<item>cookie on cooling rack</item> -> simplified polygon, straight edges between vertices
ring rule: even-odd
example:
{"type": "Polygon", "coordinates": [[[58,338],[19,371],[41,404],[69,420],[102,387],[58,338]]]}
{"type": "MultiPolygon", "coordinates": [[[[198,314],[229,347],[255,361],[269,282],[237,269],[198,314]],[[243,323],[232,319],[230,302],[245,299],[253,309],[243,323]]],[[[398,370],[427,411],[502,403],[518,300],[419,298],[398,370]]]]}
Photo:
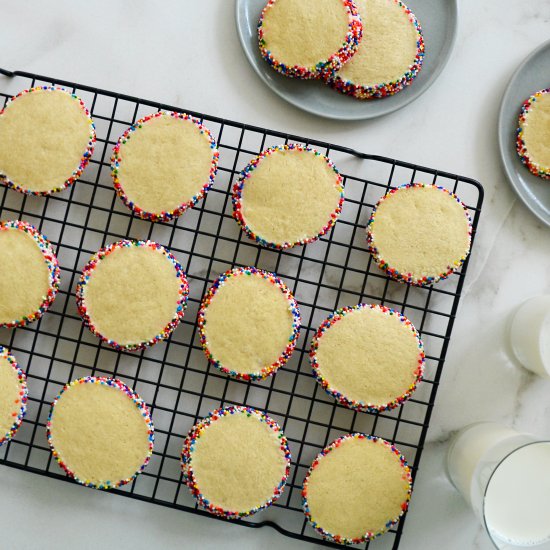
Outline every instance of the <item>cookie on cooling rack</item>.
{"type": "Polygon", "coordinates": [[[216,280],[203,298],[198,315],[198,325],[201,344],[209,361],[223,372],[237,378],[247,380],[264,378],[275,373],[281,366],[285,364],[293,352],[299,335],[301,319],[298,305],[290,290],[275,274],[252,267],[244,267],[227,271],[216,280]]]}
{"type": "Polygon", "coordinates": [[[112,347],[131,351],[142,349],[168,337],[183,317],[188,295],[188,282],[182,267],[167,249],[153,241],[119,241],[97,252],[84,268],[76,292],[78,310],[86,326],[97,336],[112,347]]]}
{"type": "Polygon", "coordinates": [[[358,433],[343,435],[327,447],[316,457],[305,479],[302,492],[304,512],[312,525],[324,538],[340,544],[356,544],[370,540],[385,532],[395,524],[407,509],[412,489],[412,480],[410,470],[404,458],[396,447],[384,439],[358,433]]]}
{"type": "Polygon", "coordinates": [[[413,393],[422,378],[425,360],[422,342],[414,326],[404,315],[385,306],[360,304],[353,307],[345,307],[334,312],[322,323],[312,340],[310,358],[314,374],[326,392],[347,407],[363,411],[380,411],[397,407],[413,393]]]}
{"type": "Polygon", "coordinates": [[[424,56],[424,42],[421,28],[416,17],[407,6],[399,0],[355,0],[363,22],[363,37],[356,54],[339,70],[329,75],[328,83],[339,92],[361,99],[380,98],[395,94],[411,83],[420,71],[424,56]]]}
{"type": "Polygon", "coordinates": [[[21,423],[26,412],[28,393],[25,373],[20,369],[15,359],[6,348],[0,346],[0,446],[10,440],[15,435],[21,423]]]}
{"type": "Polygon", "coordinates": [[[43,235],[28,223],[21,221],[0,221],[0,327],[12,327],[22,326],[39,319],[54,301],[59,285],[60,272],[57,259],[50,244],[43,235]]]}
{"type": "Polygon", "coordinates": [[[236,519],[253,514],[269,506],[280,497],[289,474],[291,457],[286,438],[278,424],[263,412],[248,407],[234,406],[213,411],[191,429],[184,443],[181,456],[184,479],[200,506],[213,514],[230,519],[236,519]]]}
{"type": "Polygon", "coordinates": [[[457,196],[440,186],[416,183],[405,185],[391,190],[378,202],[373,211],[367,227],[367,241],[369,250],[380,267],[390,276],[399,281],[420,286],[426,286],[446,278],[461,266],[470,252],[472,228],[471,220],[466,208],[457,196]]]}
{"type": "Polygon", "coordinates": [[[262,12],[258,27],[258,40],[261,54],[270,66],[280,73],[287,76],[307,79],[316,78],[338,69],[354,54],[361,39],[362,25],[355,3],[350,0],[269,0],[262,12]]]}
{"type": "Polygon", "coordinates": [[[274,248],[281,249],[311,242],[328,232],[335,223],[341,212],[344,197],[343,178],[330,160],[315,150],[294,144],[271,147],[264,151],[245,168],[233,189],[234,217],[247,235],[262,245],[274,248]]]}
{"type": "Polygon", "coordinates": [[[65,386],[53,403],[47,423],[47,437],[54,457],[67,474],[83,485],[101,489],[116,488],[133,480],[148,464],[153,451],[154,429],[147,405],[134,391],[117,379],[98,377],[86,377],[73,381],[65,386]]]}
{"type": "Polygon", "coordinates": [[[217,168],[219,153],[215,140],[207,128],[201,124],[199,120],[185,113],[165,112],[157,112],[138,121],[121,136],[114,148],[111,163],[111,171],[116,192],[126,205],[142,218],[154,221],[167,221],[177,217],[204,197],[206,193],[213,183],[217,168]]]}
{"type": "Polygon", "coordinates": [[[517,133],[517,150],[523,164],[535,175],[545,179],[550,179],[550,88],[536,92],[522,104],[517,133]]]}
{"type": "Polygon", "coordinates": [[[44,86],[25,90],[11,99],[0,113],[0,182],[21,192],[36,195],[45,195],[62,190],[76,181],[86,167],[93,152],[96,140],[94,124],[82,100],[64,89],[50,86],[44,86]]]}

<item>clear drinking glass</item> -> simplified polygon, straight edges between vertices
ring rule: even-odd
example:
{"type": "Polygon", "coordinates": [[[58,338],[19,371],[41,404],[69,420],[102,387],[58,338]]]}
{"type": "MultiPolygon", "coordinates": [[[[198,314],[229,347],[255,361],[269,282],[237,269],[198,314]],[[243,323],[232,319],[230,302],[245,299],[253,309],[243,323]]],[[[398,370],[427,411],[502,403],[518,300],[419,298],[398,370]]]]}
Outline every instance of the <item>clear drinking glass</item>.
{"type": "Polygon", "coordinates": [[[510,323],[510,342],[514,353],[522,365],[533,372],[544,377],[550,377],[550,295],[545,295],[532,298],[523,303],[515,312],[510,323]]]}
{"type": "Polygon", "coordinates": [[[484,422],[469,426],[460,431],[450,444],[446,465],[448,475],[452,483],[470,505],[478,518],[484,525],[495,547],[501,550],[528,547],[544,550],[550,549],[550,441],[546,441],[493,422],[484,422]]]}

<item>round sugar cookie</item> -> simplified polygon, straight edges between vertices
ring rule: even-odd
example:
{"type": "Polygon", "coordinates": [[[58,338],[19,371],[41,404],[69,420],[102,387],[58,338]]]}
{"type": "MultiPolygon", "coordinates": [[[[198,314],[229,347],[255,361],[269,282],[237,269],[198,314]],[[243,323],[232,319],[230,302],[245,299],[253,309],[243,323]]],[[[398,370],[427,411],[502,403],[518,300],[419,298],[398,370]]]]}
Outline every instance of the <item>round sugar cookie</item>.
{"type": "Polygon", "coordinates": [[[305,478],[302,492],[304,512],[312,525],[324,538],[340,544],[356,544],[370,540],[392,528],[407,509],[412,489],[412,479],[409,467],[397,448],[384,439],[359,433],[343,435],[327,447],[316,457],[305,478]]]}
{"type": "Polygon", "coordinates": [[[231,269],[220,276],[213,284],[204,297],[198,315],[198,325],[201,344],[209,361],[223,372],[237,378],[247,380],[264,378],[275,373],[292,355],[299,335],[301,319],[298,305],[290,290],[275,274],[252,267],[231,269]]]}
{"type": "Polygon", "coordinates": [[[119,380],[105,377],[85,377],[68,383],[53,402],[47,424],[47,438],[54,457],[69,476],[84,485],[100,489],[116,488],[133,480],[148,464],[153,451],[154,429],[147,405],[135,392],[119,380]]]}
{"type": "Polygon", "coordinates": [[[467,209],[457,196],[440,186],[415,183],[405,185],[391,190],[378,202],[373,211],[367,227],[367,238],[368,248],[377,264],[390,276],[399,281],[419,286],[426,286],[446,278],[461,266],[470,252],[472,225],[467,209]]]}
{"type": "Polygon", "coordinates": [[[16,221],[0,221],[0,327],[6,327],[11,328],[25,325],[39,319],[51,305],[55,298],[59,286],[60,272],[57,259],[51,245],[44,236],[32,226],[26,222],[16,221]]]}
{"type": "Polygon", "coordinates": [[[45,86],[25,90],[11,99],[0,113],[0,182],[18,191],[35,195],[45,195],[65,189],[77,180],[87,165],[94,149],[96,140],[94,124],[86,107],[79,97],[61,88],[45,86]]]}
{"type": "Polygon", "coordinates": [[[114,148],[111,160],[111,172],[117,194],[127,206],[142,218],[154,221],[166,221],[176,218],[203,198],[213,183],[217,170],[219,152],[215,141],[209,130],[202,125],[199,120],[185,113],[165,112],[157,112],[138,121],[121,136],[114,148]]]}
{"type": "Polygon", "coordinates": [[[183,317],[188,295],[188,282],[182,267],[167,249],[152,241],[125,241],[116,242],[98,251],[84,268],[76,292],[78,310],[86,326],[98,337],[112,347],[131,351],[142,349],[168,337],[183,317]]]}
{"type": "Polygon", "coordinates": [[[6,348],[0,346],[0,446],[13,438],[19,427],[25,415],[28,396],[26,377],[24,373],[19,367],[14,357],[10,354],[6,348]]]}
{"type": "Polygon", "coordinates": [[[545,179],[550,179],[550,88],[536,92],[522,104],[517,132],[517,150],[523,164],[535,175],[545,179]]]}
{"type": "Polygon", "coordinates": [[[280,497],[289,474],[291,458],[287,440],[278,424],[263,412],[248,407],[233,406],[213,411],[191,429],[184,443],[181,456],[182,469],[185,482],[200,506],[213,514],[230,519],[237,519],[251,515],[269,506],[280,497]]]}
{"type": "Polygon", "coordinates": [[[361,99],[381,98],[397,93],[412,82],[421,69],[425,50],[423,36],[419,22],[409,8],[399,0],[355,0],[363,22],[363,37],[356,54],[339,70],[329,75],[328,83],[339,92],[361,99]]]}
{"type": "Polygon", "coordinates": [[[425,359],[422,342],[413,324],[403,315],[389,308],[377,305],[360,304],[353,307],[345,307],[334,312],[322,323],[312,341],[310,357],[314,375],[327,393],[347,407],[363,411],[381,411],[394,408],[409,398],[422,378],[425,359]]]}
{"type": "Polygon", "coordinates": [[[335,223],[341,212],[344,198],[343,178],[330,160],[315,150],[298,145],[290,144],[270,148],[264,151],[245,168],[233,188],[234,217],[247,235],[263,246],[281,249],[311,242],[328,232],[335,223]]]}
{"type": "Polygon", "coordinates": [[[316,78],[338,69],[354,54],[361,39],[362,25],[355,3],[350,0],[269,0],[262,12],[258,27],[258,38],[261,55],[272,68],[287,76],[307,79],[316,78]]]}

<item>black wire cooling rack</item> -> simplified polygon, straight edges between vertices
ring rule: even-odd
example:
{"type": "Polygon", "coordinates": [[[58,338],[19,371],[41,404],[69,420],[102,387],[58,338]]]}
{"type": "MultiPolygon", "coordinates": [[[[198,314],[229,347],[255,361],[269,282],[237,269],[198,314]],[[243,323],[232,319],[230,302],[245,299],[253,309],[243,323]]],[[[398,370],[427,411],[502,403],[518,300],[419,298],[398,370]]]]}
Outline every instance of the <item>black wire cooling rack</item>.
{"type": "MultiPolygon", "coordinates": [[[[10,348],[27,373],[29,389],[28,413],[14,440],[0,448],[0,464],[68,481],[48,450],[45,425],[51,403],[66,382],[87,375],[116,376],[135,389],[150,405],[156,430],[154,455],[148,467],[133,483],[111,492],[202,515],[181,479],[179,456],[184,437],[191,426],[211,410],[228,404],[244,404],[264,410],[283,426],[292,451],[292,469],[286,489],[275,506],[239,523],[251,527],[270,526],[290,537],[329,546],[306,522],[301,509],[301,485],[307,469],[319,451],[338,436],[354,430],[381,436],[395,444],[417,471],[467,269],[467,260],[460,272],[430,288],[416,288],[392,281],[374,264],[366,249],[365,228],[373,205],[389,188],[411,182],[437,183],[457,193],[468,206],[476,229],[483,197],[483,186],[471,179],[386,158],[359,153],[351,149],[188,111],[203,121],[216,138],[220,149],[219,172],[214,186],[200,203],[173,223],[153,223],[136,218],[115,195],[111,180],[109,161],[113,145],[128,126],[143,116],[160,109],[182,112],[179,108],[25,72],[0,70],[0,106],[22,89],[40,85],[61,85],[82,97],[96,122],[97,144],[93,158],[79,181],[68,190],[46,197],[27,196],[6,188],[0,189],[0,219],[25,219],[45,234],[55,246],[61,268],[61,288],[51,309],[40,321],[23,328],[0,330],[0,343],[10,348]],[[308,359],[309,343],[319,323],[336,308],[360,302],[384,304],[407,314],[423,336],[427,358],[425,378],[411,399],[394,411],[375,414],[355,412],[336,404],[312,377],[308,359]],[[100,343],[82,324],[76,310],[75,285],[88,258],[102,246],[124,239],[151,239],[169,247],[189,274],[190,296],[184,321],[168,340],[140,353],[118,352],[100,343]],[[230,267],[252,265],[277,273],[293,291],[302,308],[303,328],[292,360],[274,376],[263,382],[234,381],[209,365],[199,345],[195,318],[201,298],[213,280],[230,267]],[[307,144],[330,156],[345,177],[346,198],[342,215],[333,230],[315,243],[283,251],[267,250],[245,237],[233,219],[230,194],[231,185],[248,162],[264,148],[285,142],[307,144]]],[[[405,521],[404,517],[393,530],[361,548],[398,548],[405,521]]]]}

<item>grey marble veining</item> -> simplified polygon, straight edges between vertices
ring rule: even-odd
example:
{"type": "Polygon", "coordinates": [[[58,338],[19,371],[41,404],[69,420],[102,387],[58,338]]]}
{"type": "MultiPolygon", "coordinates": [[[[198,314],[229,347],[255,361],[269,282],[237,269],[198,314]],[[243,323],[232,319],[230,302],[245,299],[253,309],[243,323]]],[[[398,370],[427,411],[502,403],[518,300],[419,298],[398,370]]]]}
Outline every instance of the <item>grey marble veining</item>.
{"type": "MultiPolygon", "coordinates": [[[[234,29],[233,2],[226,0],[203,2],[167,0],[160,5],[141,0],[99,1],[92,4],[62,0],[52,4],[32,0],[17,3],[0,0],[2,66],[52,75],[272,128],[331,141],[366,151],[470,176],[484,183],[486,194],[484,210],[422,461],[402,543],[403,550],[488,550],[492,547],[479,524],[446,478],[442,464],[450,437],[465,424],[480,420],[497,420],[546,437],[550,434],[549,383],[523,371],[510,355],[507,344],[507,321],[512,311],[528,297],[550,292],[550,230],[536,221],[511,192],[500,163],[496,139],[497,115],[502,92],[519,62],[550,35],[550,1],[462,0],[458,44],[446,69],[430,90],[406,109],[377,120],[361,123],[324,121],[291,108],[265,88],[246,61],[234,29]]],[[[7,548],[145,548],[149,547],[254,548],[306,548],[303,544],[282,537],[271,530],[249,530],[60,483],[0,467],[0,512],[11,528],[3,531],[1,546],[7,548]],[[90,532],[87,526],[92,523],[101,527],[90,532]]]]}

